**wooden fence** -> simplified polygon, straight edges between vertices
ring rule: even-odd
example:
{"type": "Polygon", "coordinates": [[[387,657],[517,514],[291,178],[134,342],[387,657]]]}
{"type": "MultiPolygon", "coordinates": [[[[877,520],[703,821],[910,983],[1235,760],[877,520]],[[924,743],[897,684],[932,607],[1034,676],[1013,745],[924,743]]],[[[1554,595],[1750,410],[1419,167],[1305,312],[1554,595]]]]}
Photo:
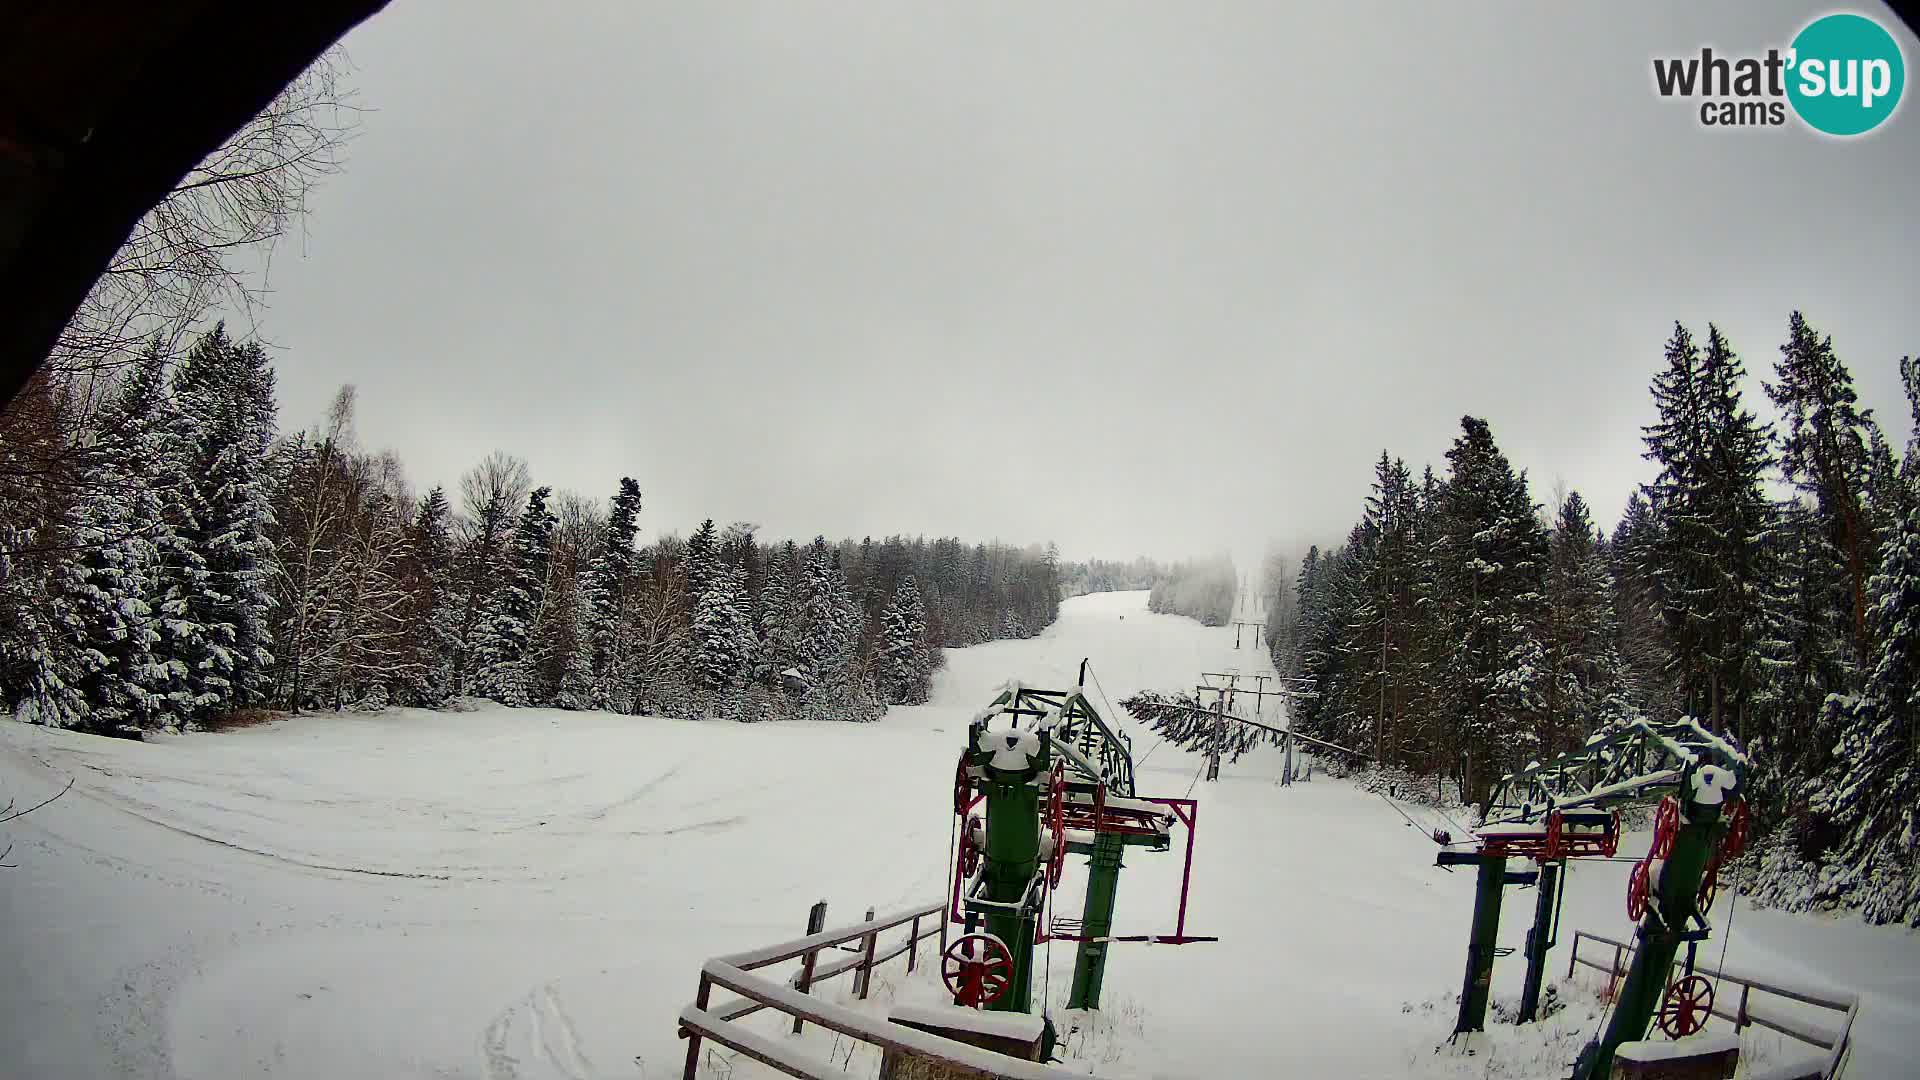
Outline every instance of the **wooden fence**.
{"type": "Polygon", "coordinates": [[[883,1017],[810,997],[811,987],[847,972],[855,972],[858,997],[867,998],[874,968],[905,953],[909,972],[916,968],[918,942],[941,934],[945,924],[945,903],[936,903],[876,918],[836,929],[822,929],[825,903],[814,905],[806,937],[706,961],[701,971],[695,1001],[679,1014],[680,1035],[689,1040],[683,1080],[695,1080],[703,1040],[712,1040],[783,1073],[804,1080],[845,1080],[845,1069],[813,1056],[797,1043],[747,1028],[737,1021],[766,1008],[792,1017],[796,1035],[807,1021],[862,1042],[932,1058],[983,1078],[996,1077],[1012,1080],[1089,1080],[1088,1074],[1025,1061],[889,1022],[883,1017]],[[801,969],[786,981],[776,981],[754,973],[760,969],[798,959],[801,969]],[[740,997],[715,1006],[709,998],[716,984],[740,997]],[[882,946],[880,937],[903,926],[908,928],[898,941],[882,946]],[[822,954],[847,953],[823,960],[822,954]]]}
{"type": "MultiPolygon", "coordinates": [[[[1769,1071],[1772,1080],[1831,1080],[1838,1076],[1846,1057],[1852,1027],[1860,1007],[1859,996],[1789,987],[1698,963],[1693,971],[1721,983],[1740,987],[1737,1005],[1729,1010],[1724,992],[1717,987],[1711,1013],[1733,1023],[1737,1031],[1754,1024],[1825,1051],[1825,1057],[1807,1063],[1805,1067],[1769,1071]],[[1819,1023],[1784,1005],[1776,998],[1839,1014],[1836,1027],[1819,1023]]],[[[1571,978],[1578,964],[1608,973],[1608,995],[1616,991],[1630,964],[1633,945],[1586,931],[1574,931],[1567,976],[1571,978]],[[1611,957],[1601,961],[1580,955],[1582,940],[1604,948],[1589,951],[1611,951],[1611,957]]]]}

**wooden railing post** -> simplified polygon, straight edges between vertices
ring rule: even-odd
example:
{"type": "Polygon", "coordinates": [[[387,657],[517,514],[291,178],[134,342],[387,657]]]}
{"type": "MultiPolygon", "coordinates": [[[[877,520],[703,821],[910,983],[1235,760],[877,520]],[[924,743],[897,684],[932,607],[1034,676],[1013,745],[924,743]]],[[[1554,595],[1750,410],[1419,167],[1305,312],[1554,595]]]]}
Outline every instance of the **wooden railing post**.
{"type": "MultiPolygon", "coordinates": [[[[809,993],[818,953],[817,948],[807,952],[803,957],[801,974],[795,988],[801,993],[809,993]]],[[[827,903],[824,899],[812,906],[809,914],[806,933],[810,936],[821,933],[825,927],[827,903]]],[[[791,1031],[796,1036],[802,1033],[804,1022],[799,1016],[795,1016],[791,1031]]]]}
{"type": "Polygon", "coordinates": [[[1577,963],[1579,943],[1583,935],[1581,931],[1576,931],[1571,945],[1567,975],[1568,980],[1573,977],[1575,965],[1577,963]]]}
{"type": "MultiPolygon", "coordinates": [[[[865,935],[863,940],[864,957],[860,967],[858,997],[862,1000],[868,999],[872,976],[878,931],[873,929],[865,935]]],[[[867,911],[864,922],[872,922],[875,917],[875,909],[870,907],[867,911]]]]}
{"type": "Polygon", "coordinates": [[[920,938],[918,931],[921,917],[917,916],[912,920],[910,933],[907,970],[910,974],[915,970],[917,959],[918,942],[920,938]]]}
{"type": "MultiPolygon", "coordinates": [[[[702,1040],[702,1035],[698,1031],[688,1030],[688,1047],[683,1076],[683,1080],[696,1080],[697,1069],[702,1040]]],[[[708,1007],[710,999],[711,981],[703,969],[699,982],[695,1006],[704,1011],[708,1007]]]]}

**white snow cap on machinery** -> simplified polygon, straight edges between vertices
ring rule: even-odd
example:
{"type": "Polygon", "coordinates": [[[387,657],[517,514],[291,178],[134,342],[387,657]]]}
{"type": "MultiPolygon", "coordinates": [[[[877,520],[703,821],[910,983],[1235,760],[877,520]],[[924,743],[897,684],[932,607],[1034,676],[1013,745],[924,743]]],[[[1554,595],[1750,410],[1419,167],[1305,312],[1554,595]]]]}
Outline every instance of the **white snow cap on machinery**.
{"type": "Polygon", "coordinates": [[[978,750],[992,754],[991,766],[1002,771],[1022,771],[1040,751],[1040,736],[1035,732],[1017,729],[989,730],[983,728],[978,735],[978,750]]]}
{"type": "Polygon", "coordinates": [[[1730,771],[1716,765],[1705,765],[1696,770],[1691,781],[1692,801],[1702,805],[1720,805],[1734,785],[1735,777],[1730,771]]]}

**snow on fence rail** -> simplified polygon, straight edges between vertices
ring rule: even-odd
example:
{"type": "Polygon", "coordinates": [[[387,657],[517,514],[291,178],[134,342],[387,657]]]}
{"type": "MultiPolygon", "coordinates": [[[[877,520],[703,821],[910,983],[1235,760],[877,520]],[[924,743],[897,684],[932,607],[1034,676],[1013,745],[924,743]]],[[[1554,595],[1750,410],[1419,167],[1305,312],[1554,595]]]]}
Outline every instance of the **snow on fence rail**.
{"type": "MultiPolygon", "coordinates": [[[[817,1058],[793,1043],[746,1028],[735,1021],[766,1008],[794,1017],[794,1033],[806,1022],[881,1047],[910,1052],[961,1067],[983,1077],[1004,1077],[1010,1080],[1090,1080],[1087,1074],[1025,1061],[892,1023],[883,1018],[808,996],[812,985],[851,970],[856,972],[859,998],[867,998],[873,968],[905,952],[910,972],[917,966],[917,943],[944,931],[944,901],[868,920],[851,926],[819,931],[799,939],[708,960],[702,968],[695,1000],[679,1016],[680,1034],[689,1041],[683,1080],[695,1080],[703,1038],[710,1039],[787,1075],[805,1080],[844,1080],[844,1069],[817,1058]],[[802,960],[801,970],[783,984],[753,973],[759,969],[796,959],[802,960]],[[904,925],[910,927],[903,940],[882,950],[878,943],[880,934],[904,925]],[[717,1007],[709,1001],[715,984],[741,996],[717,1007]],[[820,965],[820,953],[853,944],[852,955],[820,965]],[[923,921],[935,924],[923,932],[923,921]]],[[[820,925],[818,915],[809,924],[820,925]]]]}
{"type": "MultiPolygon", "coordinates": [[[[1772,1080],[1802,1080],[1815,1077],[1830,1080],[1837,1076],[1848,1051],[1851,1030],[1860,1008],[1859,994],[1790,988],[1704,964],[1696,964],[1694,971],[1723,983],[1733,983],[1741,988],[1737,1008],[1729,1012],[1717,994],[1710,1012],[1733,1023],[1736,1031],[1755,1024],[1825,1051],[1825,1058],[1807,1062],[1804,1067],[1774,1070],[1765,1074],[1772,1080]],[[1755,992],[1842,1014],[1836,1027],[1826,1026],[1769,999],[1753,1000],[1755,992]]],[[[1608,973],[1610,994],[1617,988],[1618,980],[1627,974],[1633,945],[1590,932],[1575,930],[1567,974],[1571,978],[1578,964],[1608,973]],[[1580,945],[1583,940],[1612,948],[1612,959],[1603,961],[1580,956],[1580,945]]]]}

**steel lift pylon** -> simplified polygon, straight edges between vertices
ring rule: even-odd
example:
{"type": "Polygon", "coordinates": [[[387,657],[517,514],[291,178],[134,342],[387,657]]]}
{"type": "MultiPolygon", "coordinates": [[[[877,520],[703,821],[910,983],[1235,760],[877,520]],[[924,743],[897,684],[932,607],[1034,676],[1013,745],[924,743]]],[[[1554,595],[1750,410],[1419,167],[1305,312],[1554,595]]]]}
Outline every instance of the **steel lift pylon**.
{"type": "Polygon", "coordinates": [[[1081,690],[1041,690],[1011,682],[971,723],[956,772],[954,809],[960,817],[950,918],[966,928],[946,949],[942,969],[957,1004],[1003,1011],[1032,1012],[1033,946],[1055,938],[1078,942],[1069,1008],[1098,1008],[1110,944],[1127,941],[1181,944],[1218,939],[1185,933],[1198,803],[1190,799],[1141,798],[1136,794],[1130,740],[1107,724],[1081,690]],[[1179,914],[1172,934],[1115,936],[1111,923],[1125,849],[1170,850],[1176,824],[1187,830],[1179,914]],[[1053,904],[1067,854],[1086,854],[1091,862],[1087,890],[1079,920],[1053,916],[1053,904]]]}
{"type": "Polygon", "coordinates": [[[1697,1031],[1711,1005],[1711,985],[1691,972],[1694,949],[1713,929],[1707,919],[1722,862],[1740,854],[1747,836],[1747,812],[1740,794],[1748,760],[1737,748],[1689,719],[1664,725],[1638,721],[1598,732],[1580,749],[1502,777],[1488,797],[1473,852],[1442,851],[1437,865],[1474,865],[1479,869],[1475,911],[1455,1036],[1484,1029],[1502,891],[1515,877],[1507,860],[1524,857],[1538,863],[1538,871],[1518,876],[1538,882],[1535,919],[1527,940],[1528,967],[1521,1006],[1521,1022],[1535,1018],[1547,955],[1556,938],[1559,877],[1568,859],[1616,854],[1620,831],[1619,807],[1658,803],[1652,848],[1630,875],[1626,907],[1637,924],[1634,958],[1605,1028],[1583,1052],[1575,1073],[1577,1080],[1605,1080],[1619,1044],[1644,1039],[1653,1020],[1675,1038],[1697,1031]],[[1681,944],[1688,945],[1686,976],[1670,978],[1681,944]]]}

